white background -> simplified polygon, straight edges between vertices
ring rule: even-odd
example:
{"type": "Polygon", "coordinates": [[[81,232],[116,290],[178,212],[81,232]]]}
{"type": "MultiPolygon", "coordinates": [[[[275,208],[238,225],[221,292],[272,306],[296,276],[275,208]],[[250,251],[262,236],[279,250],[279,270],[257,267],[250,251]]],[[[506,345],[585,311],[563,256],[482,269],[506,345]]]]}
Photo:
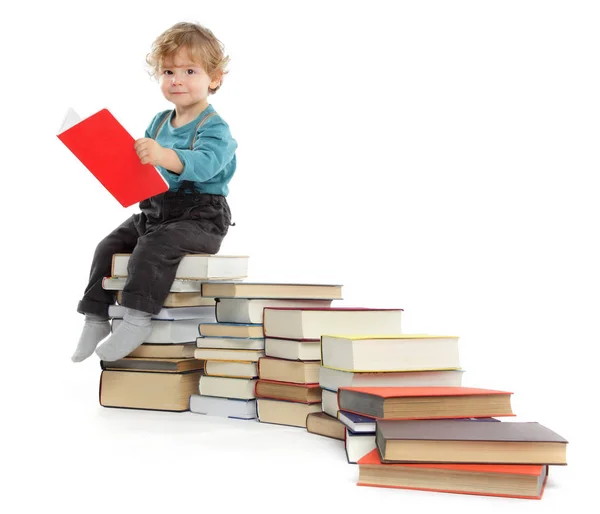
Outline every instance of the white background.
{"type": "Polygon", "coordinates": [[[402,510],[482,512],[562,512],[590,495],[599,450],[594,426],[599,312],[598,187],[600,9],[595,1],[242,2],[186,0],[175,2],[18,2],[2,8],[0,39],[2,56],[3,264],[2,457],[7,512],[60,511],[71,512],[212,510],[227,506],[241,512],[402,510]],[[405,331],[460,335],[464,385],[511,390],[518,421],[537,420],[569,440],[567,467],[553,468],[544,499],[539,502],[356,487],[357,467],[347,464],[341,443],[291,428],[181,414],[104,409],[98,405],[99,362],[96,356],[76,365],[70,361],[83,321],[74,309],[84,289],[95,244],[138,208],[123,209],[76,160],[55,136],[68,106],[87,116],[107,106],[135,137],[141,137],[154,114],[169,107],[145,69],[144,58],[154,38],[176,21],[197,21],[212,29],[231,55],[230,73],[211,102],[229,124],[239,144],[238,163],[229,198],[235,222],[220,253],[250,255],[250,280],[343,283],[344,305],[405,308],[405,331]]]}

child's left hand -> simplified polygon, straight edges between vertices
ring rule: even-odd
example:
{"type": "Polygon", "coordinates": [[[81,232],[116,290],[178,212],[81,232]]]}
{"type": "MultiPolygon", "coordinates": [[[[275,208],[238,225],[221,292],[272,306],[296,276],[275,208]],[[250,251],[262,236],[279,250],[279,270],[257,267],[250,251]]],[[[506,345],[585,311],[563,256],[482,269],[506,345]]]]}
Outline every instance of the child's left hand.
{"type": "Polygon", "coordinates": [[[160,162],[164,154],[165,149],[154,140],[150,138],[142,138],[135,141],[134,147],[139,158],[142,164],[160,165],[160,162]]]}

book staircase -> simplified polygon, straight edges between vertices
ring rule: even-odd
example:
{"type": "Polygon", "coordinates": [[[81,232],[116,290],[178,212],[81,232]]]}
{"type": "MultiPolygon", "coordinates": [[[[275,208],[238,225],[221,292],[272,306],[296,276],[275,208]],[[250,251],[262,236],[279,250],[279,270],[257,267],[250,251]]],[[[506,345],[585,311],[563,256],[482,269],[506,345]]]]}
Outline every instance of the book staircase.
{"type": "MultiPolygon", "coordinates": [[[[542,499],[550,465],[566,465],[566,440],[541,424],[512,422],[511,392],[463,387],[457,335],[403,334],[401,329],[402,309],[343,306],[342,285],[326,284],[261,283],[248,281],[248,256],[187,255],[182,261],[162,311],[153,317],[151,337],[128,356],[115,362],[101,361],[100,404],[105,407],[159,410],[235,418],[239,423],[258,422],[298,427],[311,434],[338,439],[349,463],[358,464],[358,485],[530,499],[542,499]]],[[[110,277],[104,278],[103,287],[116,293],[116,304],[109,308],[113,329],[121,323],[124,309],[119,303],[127,272],[127,254],[115,254],[110,277]]]]}

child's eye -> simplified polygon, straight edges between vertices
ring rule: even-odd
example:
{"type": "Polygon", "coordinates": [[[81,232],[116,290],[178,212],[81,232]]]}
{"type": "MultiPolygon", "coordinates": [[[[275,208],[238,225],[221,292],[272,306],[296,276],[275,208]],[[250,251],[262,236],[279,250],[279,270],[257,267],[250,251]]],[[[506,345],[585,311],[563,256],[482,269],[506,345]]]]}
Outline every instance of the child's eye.
{"type": "Polygon", "coordinates": [[[191,75],[195,73],[196,72],[192,69],[188,69],[187,71],[186,69],[186,73],[189,75],[191,75]]]}
{"type": "Polygon", "coordinates": [[[171,75],[172,73],[172,71],[170,70],[164,70],[163,73],[165,75],[171,75]]]}

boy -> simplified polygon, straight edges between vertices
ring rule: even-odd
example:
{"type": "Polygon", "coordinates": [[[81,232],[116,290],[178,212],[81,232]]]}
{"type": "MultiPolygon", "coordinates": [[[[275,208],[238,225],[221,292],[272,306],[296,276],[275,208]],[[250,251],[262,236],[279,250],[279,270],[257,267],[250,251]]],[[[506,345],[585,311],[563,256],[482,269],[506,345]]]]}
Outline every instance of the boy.
{"type": "Polygon", "coordinates": [[[224,55],[222,45],[208,29],[194,23],[177,23],[158,37],[146,59],[159,83],[162,94],[175,108],[155,115],[143,138],[135,140],[135,149],[142,163],[156,165],[169,184],[169,191],[140,202],[140,213],[131,216],[98,244],[93,258],[88,285],[77,309],[85,315],[84,327],[72,360],[80,363],[95,351],[102,360],[113,361],[125,357],[146,340],[151,331],[151,315],[159,312],[174,280],[177,267],[186,253],[217,253],[231,223],[231,214],[226,199],[229,183],[236,169],[237,142],[231,136],[228,126],[217,114],[206,98],[220,88],[229,58],[224,55]],[[108,307],[114,303],[114,292],[102,290],[102,279],[110,274],[113,253],[132,253],[128,265],[128,275],[122,296],[122,305],[127,308],[123,321],[105,343],[95,348],[109,334],[108,307]]]}

